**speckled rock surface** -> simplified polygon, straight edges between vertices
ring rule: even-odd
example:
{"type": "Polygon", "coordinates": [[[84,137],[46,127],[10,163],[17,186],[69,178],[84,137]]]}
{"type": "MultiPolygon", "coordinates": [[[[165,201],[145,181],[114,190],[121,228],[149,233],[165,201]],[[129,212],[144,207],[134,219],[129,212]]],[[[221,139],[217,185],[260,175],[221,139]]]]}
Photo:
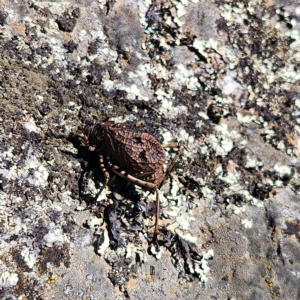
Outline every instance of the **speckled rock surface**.
{"type": "MultiPolygon", "coordinates": [[[[0,1],[0,234],[0,299],[276,299],[300,299],[300,200],[299,196],[300,184],[300,7],[298,1],[240,1],[224,0],[114,1],[109,0],[39,1],[0,1]],[[133,123],[143,119],[149,132],[163,144],[177,140],[184,145],[180,158],[160,191],[161,205],[159,242],[156,246],[152,244],[155,207],[155,196],[118,177],[98,196],[104,179],[99,167],[97,152],[90,152],[79,139],[61,137],[83,130],[84,124],[111,117],[117,122],[133,123]]],[[[176,150],[166,149],[168,164],[176,154],[176,150]]]]}

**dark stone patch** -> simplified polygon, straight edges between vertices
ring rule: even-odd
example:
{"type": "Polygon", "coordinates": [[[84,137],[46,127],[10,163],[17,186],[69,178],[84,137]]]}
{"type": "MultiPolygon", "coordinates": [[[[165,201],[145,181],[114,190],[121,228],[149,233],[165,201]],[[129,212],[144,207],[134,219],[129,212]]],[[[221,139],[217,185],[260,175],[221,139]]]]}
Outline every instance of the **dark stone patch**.
{"type": "Polygon", "coordinates": [[[108,274],[108,276],[111,281],[114,285],[118,286],[124,290],[124,295],[125,293],[126,298],[130,298],[127,289],[127,284],[126,284],[129,279],[134,278],[137,276],[137,272],[138,264],[134,263],[133,265],[131,259],[127,259],[123,257],[118,256],[114,258],[108,258],[107,261],[112,267],[111,271],[108,274]]]}
{"type": "MultiPolygon", "coordinates": [[[[286,223],[287,228],[283,231],[287,234],[290,235],[295,235],[299,242],[300,240],[300,221],[296,220],[287,220],[286,223]]],[[[300,260],[300,257],[299,258],[300,260]]]]}
{"type": "Polygon", "coordinates": [[[75,18],[79,18],[80,14],[80,10],[77,6],[76,9],[75,7],[71,13],[71,15],[75,18]]]}
{"type": "Polygon", "coordinates": [[[6,12],[2,10],[0,10],[0,25],[3,26],[7,24],[6,20],[8,16],[7,12],[6,12]]]}
{"type": "Polygon", "coordinates": [[[61,263],[63,263],[65,267],[69,268],[70,266],[70,255],[69,251],[70,249],[69,245],[65,244],[63,246],[59,246],[55,244],[50,248],[46,247],[41,251],[40,258],[38,261],[37,266],[38,270],[40,274],[45,274],[48,272],[47,263],[51,263],[54,266],[58,268],[59,267],[61,263]]]}
{"type": "Polygon", "coordinates": [[[20,253],[21,249],[19,248],[15,248],[10,252],[11,256],[16,263],[18,267],[19,270],[22,270],[22,272],[31,272],[31,270],[26,263],[20,253]]]}
{"type": "MultiPolygon", "coordinates": [[[[90,73],[87,77],[88,83],[98,85],[101,83],[103,75],[106,71],[106,68],[98,64],[93,64],[88,68],[90,73]]],[[[97,48],[95,48],[92,50],[96,52],[94,54],[97,52],[97,48]]]]}
{"type": "Polygon", "coordinates": [[[34,228],[33,227],[32,234],[34,237],[34,242],[33,242],[36,247],[40,247],[43,243],[44,236],[48,233],[49,229],[43,226],[43,221],[41,220],[38,222],[42,225],[40,226],[38,226],[34,228]]]}
{"type": "Polygon", "coordinates": [[[67,53],[73,53],[76,49],[77,51],[78,44],[71,40],[72,41],[65,42],[63,45],[66,50],[67,48],[67,53]]]}
{"type": "Polygon", "coordinates": [[[219,107],[212,103],[212,105],[211,103],[207,109],[207,114],[210,119],[211,120],[215,123],[218,124],[223,114],[223,108],[221,107],[219,107]]]}
{"type": "Polygon", "coordinates": [[[39,286],[38,280],[31,278],[30,275],[26,275],[23,273],[19,273],[18,276],[18,280],[17,284],[13,289],[16,295],[24,295],[26,298],[23,297],[22,299],[35,300],[40,300],[44,299],[42,295],[40,295],[38,291],[36,289],[37,286],[39,286]]]}
{"type": "Polygon", "coordinates": [[[60,30],[66,32],[71,32],[73,31],[75,27],[77,22],[76,18],[71,18],[64,16],[61,17],[56,20],[56,21],[58,25],[60,30]]]}
{"type": "Polygon", "coordinates": [[[92,55],[96,54],[98,49],[100,46],[101,45],[99,41],[96,40],[96,41],[91,42],[89,45],[88,49],[88,53],[92,55]]]}

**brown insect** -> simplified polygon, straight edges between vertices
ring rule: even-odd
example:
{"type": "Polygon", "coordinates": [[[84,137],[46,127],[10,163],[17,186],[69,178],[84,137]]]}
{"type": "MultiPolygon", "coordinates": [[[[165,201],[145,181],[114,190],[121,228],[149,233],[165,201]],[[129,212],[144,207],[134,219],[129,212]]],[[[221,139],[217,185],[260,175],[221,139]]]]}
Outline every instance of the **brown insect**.
{"type": "Polygon", "coordinates": [[[81,138],[90,151],[98,150],[99,154],[99,165],[104,175],[105,181],[100,193],[109,183],[110,175],[105,166],[105,164],[116,174],[132,183],[141,187],[146,190],[156,193],[156,213],[155,228],[153,237],[153,241],[156,241],[158,232],[159,206],[159,194],[158,190],[161,186],[173,167],[180,154],[180,149],[164,174],[163,167],[166,161],[166,156],[164,148],[175,148],[179,146],[178,143],[173,143],[162,145],[151,135],[138,129],[139,125],[131,126],[124,123],[115,123],[109,119],[92,125],[85,126],[84,134],[79,134],[73,135],[81,138]]]}

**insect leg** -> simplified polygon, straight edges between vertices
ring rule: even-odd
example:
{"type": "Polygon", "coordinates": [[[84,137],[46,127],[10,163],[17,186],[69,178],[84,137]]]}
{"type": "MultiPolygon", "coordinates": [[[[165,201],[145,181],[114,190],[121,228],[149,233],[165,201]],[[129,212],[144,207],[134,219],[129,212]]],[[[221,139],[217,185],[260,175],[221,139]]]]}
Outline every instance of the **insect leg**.
{"type": "MultiPolygon", "coordinates": [[[[100,190],[97,194],[95,198],[96,200],[100,196],[102,192],[106,187],[111,185],[115,180],[116,175],[111,178],[109,173],[105,167],[104,163],[104,159],[102,155],[99,155],[99,163],[102,173],[103,171],[104,179],[104,183],[100,190]]],[[[107,159],[109,159],[108,157],[107,159]]]]}
{"type": "Polygon", "coordinates": [[[164,149],[167,148],[175,148],[180,147],[180,144],[176,142],[171,142],[173,143],[169,143],[161,145],[163,149],[164,147],[164,149]]]}
{"type": "Polygon", "coordinates": [[[73,136],[78,137],[80,137],[82,139],[85,146],[87,148],[92,152],[95,151],[95,147],[91,146],[90,143],[89,138],[88,136],[83,134],[78,134],[78,133],[73,136]]]}
{"type": "Polygon", "coordinates": [[[116,174],[130,182],[143,188],[146,190],[150,191],[154,191],[157,186],[157,185],[150,182],[144,181],[137,178],[133,176],[128,174],[123,170],[122,170],[117,166],[110,163],[108,165],[112,170],[116,174]]]}
{"type": "Polygon", "coordinates": [[[73,138],[80,138],[83,142],[83,143],[87,149],[88,148],[91,152],[95,151],[95,147],[91,146],[89,141],[89,137],[87,135],[79,133],[74,133],[76,134],[65,135],[61,137],[68,139],[73,138]]]}
{"type": "Polygon", "coordinates": [[[135,174],[134,176],[138,179],[144,179],[148,178],[154,174],[156,172],[154,171],[149,171],[151,172],[147,172],[139,174],[135,174]]]}
{"type": "Polygon", "coordinates": [[[101,189],[101,191],[107,186],[109,181],[110,177],[109,173],[105,167],[104,163],[104,159],[102,155],[99,155],[99,160],[100,168],[104,176],[104,180],[105,180],[103,185],[101,189]]]}
{"type": "Polygon", "coordinates": [[[156,211],[155,228],[153,237],[152,242],[156,242],[158,233],[158,226],[160,210],[160,204],[159,191],[156,187],[155,191],[156,193],[156,211]]]}

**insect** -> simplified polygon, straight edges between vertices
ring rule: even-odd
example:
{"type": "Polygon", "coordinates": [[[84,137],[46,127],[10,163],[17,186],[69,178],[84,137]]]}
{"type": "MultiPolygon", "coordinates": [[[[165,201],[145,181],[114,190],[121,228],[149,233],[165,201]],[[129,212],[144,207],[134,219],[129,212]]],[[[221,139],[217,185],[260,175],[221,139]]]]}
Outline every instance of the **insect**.
{"type": "Polygon", "coordinates": [[[114,123],[111,119],[107,119],[102,122],[98,122],[94,124],[85,126],[83,134],[78,133],[72,136],[81,138],[87,148],[91,151],[99,151],[99,165],[104,175],[104,184],[100,192],[107,186],[110,179],[110,175],[106,166],[116,174],[132,183],[141,187],[146,190],[156,194],[156,213],[155,226],[153,238],[153,242],[157,240],[158,230],[159,208],[159,189],[168,175],[171,171],[181,152],[178,143],[170,143],[162,146],[153,136],[146,132],[140,131],[138,124],[131,126],[125,123],[114,123]],[[165,148],[176,148],[179,147],[178,152],[164,174],[163,166],[166,162],[165,148]]]}

